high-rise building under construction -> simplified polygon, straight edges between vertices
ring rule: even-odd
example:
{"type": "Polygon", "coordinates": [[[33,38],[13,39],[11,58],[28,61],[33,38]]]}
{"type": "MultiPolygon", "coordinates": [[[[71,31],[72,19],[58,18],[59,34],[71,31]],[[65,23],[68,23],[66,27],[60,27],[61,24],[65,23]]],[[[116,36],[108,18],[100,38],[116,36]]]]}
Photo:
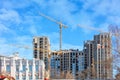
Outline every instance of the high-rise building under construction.
{"type": "Polygon", "coordinates": [[[51,55],[51,76],[54,77],[57,75],[61,75],[61,72],[64,72],[64,74],[67,74],[67,72],[70,72],[74,78],[80,79],[79,78],[79,76],[80,72],[84,70],[84,55],[82,51],[79,51],[79,49],[70,49],[68,50],[62,50],[61,53],[58,54],[57,52],[52,52],[51,55]]]}
{"type": "Polygon", "coordinates": [[[89,76],[92,78],[103,79],[112,79],[112,71],[113,73],[112,68],[112,58],[111,43],[111,37],[109,33],[101,33],[98,35],[94,35],[94,40],[88,41],[85,42],[84,45],[85,63],[85,69],[89,69],[88,68],[92,71],[89,72],[89,76]]]}
{"type": "Polygon", "coordinates": [[[111,37],[109,33],[102,33],[98,35],[95,35],[94,37],[95,45],[95,49],[94,60],[96,61],[95,64],[95,68],[97,73],[96,77],[101,78],[111,79],[112,77],[112,58],[111,43],[111,37]]]}
{"type": "Polygon", "coordinates": [[[45,69],[48,70],[49,63],[49,59],[50,47],[50,42],[48,38],[49,37],[43,36],[39,37],[34,37],[33,40],[33,52],[34,58],[42,60],[44,60],[45,65],[45,69]]]}

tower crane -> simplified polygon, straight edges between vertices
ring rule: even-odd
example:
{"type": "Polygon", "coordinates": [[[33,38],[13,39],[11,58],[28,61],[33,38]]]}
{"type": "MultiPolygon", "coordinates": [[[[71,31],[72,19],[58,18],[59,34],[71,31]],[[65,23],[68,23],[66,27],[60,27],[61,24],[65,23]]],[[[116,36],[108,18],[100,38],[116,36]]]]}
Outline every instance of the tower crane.
{"type": "Polygon", "coordinates": [[[60,35],[60,39],[59,48],[60,52],[62,49],[62,28],[67,28],[67,26],[63,24],[63,23],[52,18],[41,13],[39,13],[40,15],[44,17],[53,22],[54,22],[59,25],[60,33],[59,31],[60,35]]]}
{"type": "MultiPolygon", "coordinates": [[[[82,28],[91,30],[96,31],[101,33],[105,33],[106,31],[103,30],[98,28],[93,27],[83,26],[79,24],[77,26],[81,27],[82,28]]],[[[113,33],[109,32],[111,36],[118,36],[120,34],[116,33],[113,33]]]]}
{"type": "MultiPolygon", "coordinates": [[[[80,28],[88,29],[102,33],[105,33],[105,31],[101,29],[95,28],[93,27],[83,26],[79,24],[76,26],[82,27],[80,28]]],[[[109,32],[111,37],[112,36],[118,37],[119,35],[119,33],[115,33],[109,32]]],[[[120,51],[112,48],[111,46],[111,49],[116,52],[120,53],[120,51]]],[[[110,24],[110,26],[111,26],[111,25],[110,24]]],[[[118,43],[119,43],[119,42],[118,41],[118,43]]]]}

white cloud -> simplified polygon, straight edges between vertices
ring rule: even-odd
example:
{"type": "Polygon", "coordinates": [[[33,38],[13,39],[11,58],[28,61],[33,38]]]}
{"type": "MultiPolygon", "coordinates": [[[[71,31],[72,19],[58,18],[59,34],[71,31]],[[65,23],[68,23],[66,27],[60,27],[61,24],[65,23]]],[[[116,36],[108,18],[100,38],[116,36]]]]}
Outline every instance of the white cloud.
{"type": "Polygon", "coordinates": [[[26,1],[20,0],[15,1],[17,0],[1,0],[2,5],[1,6],[7,9],[17,9],[15,8],[19,9],[17,8],[23,8],[27,7],[32,3],[29,3],[33,1],[24,0],[26,1]]]}
{"type": "Polygon", "coordinates": [[[22,48],[23,47],[20,48],[15,46],[11,46],[8,44],[3,44],[1,45],[0,46],[0,55],[4,55],[9,56],[16,52],[19,52],[20,57],[30,58],[28,59],[32,58],[32,48],[31,50],[29,49],[25,49],[24,47],[22,48]]]}
{"type": "Polygon", "coordinates": [[[62,1],[62,0],[59,1],[55,0],[57,1],[52,0],[47,2],[42,0],[43,1],[39,1],[35,0],[37,4],[38,3],[40,5],[40,9],[42,7],[44,11],[41,11],[41,13],[43,13],[49,16],[54,18],[55,19],[59,21],[61,21],[65,24],[70,26],[68,27],[74,27],[72,26],[76,27],[76,20],[71,12],[73,12],[77,10],[78,9],[76,5],[66,0],[62,1]],[[45,11],[48,10],[46,11],[50,13],[45,13],[43,12],[45,11]]]}
{"type": "MultiPolygon", "coordinates": [[[[92,0],[94,1],[87,0],[83,0],[83,9],[82,9],[84,13],[88,13],[87,10],[89,10],[93,13],[89,14],[88,14],[87,18],[82,17],[83,21],[83,26],[87,26],[85,25],[89,26],[87,27],[92,26],[92,27],[95,26],[97,28],[102,29],[104,31],[108,31],[107,29],[110,24],[120,25],[120,18],[119,20],[120,16],[120,10],[119,12],[120,4],[119,6],[120,1],[118,0],[100,0],[102,1],[98,0],[92,0]],[[87,19],[88,18],[90,20],[89,23],[85,23],[87,22],[83,19],[87,19]],[[97,18],[99,17],[101,18],[101,16],[104,17],[105,20],[101,19],[97,18]]],[[[86,29],[82,30],[85,32],[89,32],[89,31],[88,29],[84,30],[86,29]]]]}
{"type": "Polygon", "coordinates": [[[3,32],[7,32],[11,30],[5,26],[6,25],[0,24],[0,33],[3,32]]]}
{"type": "Polygon", "coordinates": [[[15,51],[14,50],[14,49],[10,47],[7,43],[7,40],[4,38],[0,38],[1,42],[0,40],[0,55],[7,55],[7,56],[11,54],[11,52],[15,51]]]}
{"type": "Polygon", "coordinates": [[[3,35],[5,34],[3,33],[11,34],[12,35],[16,35],[15,32],[6,26],[4,24],[0,23],[0,36],[3,35]]]}
{"type": "Polygon", "coordinates": [[[37,35],[38,33],[37,28],[33,26],[32,25],[29,29],[30,33],[33,35],[37,35]]]}
{"type": "Polygon", "coordinates": [[[15,11],[13,10],[8,10],[3,8],[1,9],[0,10],[0,22],[4,21],[9,22],[11,21],[12,22],[20,23],[21,22],[19,14],[15,11]]]}
{"type": "Polygon", "coordinates": [[[16,42],[20,44],[27,44],[31,43],[32,45],[32,36],[26,36],[28,35],[20,36],[21,35],[18,36],[13,38],[15,41],[16,42]]]}
{"type": "Polygon", "coordinates": [[[99,14],[103,14],[107,16],[112,15],[119,15],[120,13],[119,9],[120,7],[119,3],[120,1],[118,0],[110,0],[112,1],[108,0],[105,0],[101,1],[101,2],[98,6],[98,8],[96,5],[97,10],[96,8],[96,12],[99,12],[99,14]]]}
{"type": "Polygon", "coordinates": [[[98,29],[102,31],[103,32],[108,32],[108,26],[111,24],[107,23],[102,23],[104,24],[100,24],[98,27],[98,29]]]}
{"type": "Polygon", "coordinates": [[[7,55],[7,56],[11,55],[16,52],[19,52],[20,57],[30,58],[28,59],[32,58],[33,54],[32,56],[32,37],[26,36],[18,36],[14,38],[13,39],[14,43],[9,42],[5,39],[7,38],[0,38],[1,42],[0,43],[0,55],[7,55]],[[28,47],[27,49],[25,48],[28,47]]]}
{"type": "Polygon", "coordinates": [[[118,0],[100,0],[102,1],[98,0],[94,0],[92,1],[88,0],[84,0],[84,2],[83,9],[87,10],[88,9],[93,10],[96,14],[97,15],[107,15],[105,16],[114,15],[119,15],[120,11],[119,10],[120,6],[119,3],[120,1],[118,0]]]}
{"type": "Polygon", "coordinates": [[[120,25],[120,16],[118,15],[116,16],[110,16],[107,18],[107,22],[111,23],[112,24],[120,25]]]}
{"type": "Polygon", "coordinates": [[[5,38],[1,38],[0,36],[0,44],[6,43],[6,39],[5,38]]]}

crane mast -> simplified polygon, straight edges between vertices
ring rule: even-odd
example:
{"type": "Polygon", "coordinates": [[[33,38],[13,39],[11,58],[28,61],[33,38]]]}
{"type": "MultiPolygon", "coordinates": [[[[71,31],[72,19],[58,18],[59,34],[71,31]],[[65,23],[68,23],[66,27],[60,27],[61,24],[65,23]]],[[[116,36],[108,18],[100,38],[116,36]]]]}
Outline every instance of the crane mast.
{"type": "Polygon", "coordinates": [[[60,31],[60,46],[59,47],[61,52],[62,48],[62,24],[59,25],[60,31]]]}

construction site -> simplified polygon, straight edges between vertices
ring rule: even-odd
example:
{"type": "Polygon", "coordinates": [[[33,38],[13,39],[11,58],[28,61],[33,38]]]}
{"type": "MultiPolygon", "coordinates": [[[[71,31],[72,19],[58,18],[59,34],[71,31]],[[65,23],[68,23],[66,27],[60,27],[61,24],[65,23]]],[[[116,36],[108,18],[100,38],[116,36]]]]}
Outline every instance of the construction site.
{"type": "MultiPolygon", "coordinates": [[[[99,29],[91,27],[86,27],[80,25],[76,25],[82,28],[89,29],[94,31],[98,31],[100,34],[94,36],[93,40],[89,40],[85,41],[83,45],[84,45],[83,50],[75,49],[62,49],[62,28],[68,28],[66,25],[62,24],[62,22],[57,21],[52,18],[41,13],[39,15],[59,25],[59,50],[57,51],[52,51],[50,47],[50,41],[48,37],[46,36],[34,36],[33,39],[33,48],[23,45],[12,44],[9,46],[13,46],[19,48],[32,49],[33,51],[33,58],[37,60],[43,61],[45,65],[45,69],[43,69],[43,75],[45,80],[58,79],[112,79],[113,72],[112,69],[112,54],[111,37],[116,35],[106,32],[105,32],[99,29]]],[[[26,72],[25,76],[24,73],[18,72],[18,74],[15,79],[25,79],[26,80],[30,75],[28,75],[30,70],[29,70],[27,74],[25,69],[25,74],[26,72]],[[22,77],[20,78],[19,75],[22,75],[22,77]]],[[[2,66],[0,69],[1,69],[0,71],[7,75],[11,75],[14,76],[15,78],[15,74],[13,75],[11,74],[14,73],[7,72],[5,71],[9,71],[7,69],[3,70],[2,66]]],[[[39,73],[31,73],[31,76],[32,75],[36,74],[36,77],[31,77],[28,79],[43,79],[39,77],[39,73]]],[[[5,61],[3,66],[7,68],[6,66],[7,66],[6,64],[11,64],[11,59],[9,60],[8,58],[8,63],[5,61]]],[[[30,65],[31,63],[32,62],[28,63],[26,61],[22,63],[23,65],[23,67],[21,67],[21,69],[23,68],[24,69],[24,63],[30,65]]],[[[2,63],[3,56],[1,56],[0,61],[2,65],[3,61],[2,63]]],[[[15,54],[17,58],[18,55],[15,54]]],[[[33,61],[32,64],[34,64],[33,61]]]]}

